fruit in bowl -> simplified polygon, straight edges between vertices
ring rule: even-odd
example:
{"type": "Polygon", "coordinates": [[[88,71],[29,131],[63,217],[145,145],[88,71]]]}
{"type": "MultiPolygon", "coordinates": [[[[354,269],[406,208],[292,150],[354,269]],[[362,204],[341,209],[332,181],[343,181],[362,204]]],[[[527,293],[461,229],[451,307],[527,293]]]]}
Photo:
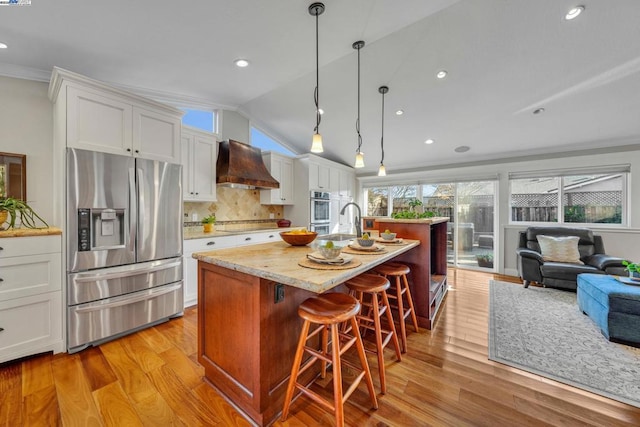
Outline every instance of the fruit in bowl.
{"type": "Polygon", "coordinates": [[[297,229],[291,231],[281,232],[280,235],[283,240],[287,243],[293,246],[303,246],[308,244],[314,241],[317,236],[317,232],[308,231],[305,229],[297,229]]]}
{"type": "Polygon", "coordinates": [[[394,240],[396,237],[397,233],[393,233],[388,229],[386,229],[384,233],[380,233],[380,236],[385,240],[394,240]]]}
{"type": "Polygon", "coordinates": [[[342,250],[343,246],[341,245],[337,245],[332,241],[328,241],[325,243],[317,246],[318,251],[320,252],[325,259],[333,259],[337,258],[340,254],[342,250]]]}
{"type": "Polygon", "coordinates": [[[368,233],[364,233],[362,237],[357,239],[358,244],[363,247],[370,247],[373,245],[374,241],[375,240],[371,239],[368,233]]]}

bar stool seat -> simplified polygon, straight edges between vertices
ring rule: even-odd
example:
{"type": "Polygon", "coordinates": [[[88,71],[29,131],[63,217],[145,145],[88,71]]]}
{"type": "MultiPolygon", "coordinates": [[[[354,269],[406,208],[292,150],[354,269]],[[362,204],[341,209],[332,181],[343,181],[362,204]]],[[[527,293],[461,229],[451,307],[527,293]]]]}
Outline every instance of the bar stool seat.
{"type": "Polygon", "coordinates": [[[356,317],[360,328],[373,331],[375,335],[375,349],[369,350],[365,345],[365,351],[369,351],[377,355],[381,392],[386,394],[386,381],[384,357],[384,348],[393,341],[397,362],[402,360],[400,347],[387,294],[390,284],[389,279],[379,275],[366,273],[353,278],[346,282],[351,294],[358,298],[362,306],[361,312],[356,317]],[[381,319],[384,314],[387,321],[386,329],[382,327],[381,319]],[[366,294],[369,298],[364,300],[366,294]]]}
{"type": "Polygon", "coordinates": [[[395,303],[390,306],[397,310],[399,315],[400,337],[402,348],[402,352],[406,354],[407,348],[407,338],[405,321],[410,315],[415,331],[418,332],[419,330],[417,318],[408,282],[407,276],[410,272],[410,268],[406,265],[398,262],[390,261],[375,267],[374,271],[381,275],[390,279],[393,278],[395,286],[391,286],[395,293],[389,293],[388,296],[391,300],[395,300],[395,303]],[[405,297],[408,308],[405,308],[405,297]]]}
{"type": "Polygon", "coordinates": [[[356,389],[363,377],[367,385],[373,408],[377,409],[378,405],[371,375],[367,361],[363,344],[359,331],[356,316],[360,311],[361,305],[357,299],[350,295],[342,293],[326,293],[308,299],[301,303],[298,309],[298,314],[304,321],[292,367],[291,374],[284,400],[284,405],[281,420],[285,421],[288,416],[294,392],[297,389],[317,403],[334,413],[337,426],[344,426],[344,403],[356,389]],[[325,378],[327,366],[331,366],[333,373],[333,403],[329,401],[310,389],[311,384],[305,385],[298,382],[298,378],[317,361],[321,362],[321,377],[325,378]],[[346,364],[356,371],[361,370],[348,389],[343,394],[342,373],[342,364],[346,364]],[[361,366],[356,366],[345,360],[341,360],[341,356],[355,344],[357,350],[361,366]],[[316,349],[307,345],[307,341],[321,333],[321,349],[316,349]],[[340,332],[339,327],[342,322],[349,322],[351,329],[351,334],[340,332]],[[305,352],[312,356],[302,365],[302,360],[305,352]],[[320,325],[309,332],[312,324],[320,325]],[[328,335],[330,331],[330,342],[328,335]]]}

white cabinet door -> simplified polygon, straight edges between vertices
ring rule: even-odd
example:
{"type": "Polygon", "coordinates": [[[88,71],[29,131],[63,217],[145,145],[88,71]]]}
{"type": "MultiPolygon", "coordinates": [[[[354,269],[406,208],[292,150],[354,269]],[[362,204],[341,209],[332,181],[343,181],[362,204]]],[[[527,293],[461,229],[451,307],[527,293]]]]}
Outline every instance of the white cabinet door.
{"type": "Polygon", "coordinates": [[[293,159],[273,153],[267,153],[263,155],[263,160],[271,175],[279,182],[280,186],[278,189],[266,190],[261,190],[260,196],[261,204],[284,205],[293,204],[293,159]]]}
{"type": "Polygon", "coordinates": [[[132,155],[132,105],[119,100],[69,86],[67,90],[67,138],[66,145],[70,147],[123,155],[132,155]]]}
{"type": "Polygon", "coordinates": [[[215,174],[216,176],[217,143],[214,135],[212,134],[183,127],[182,131],[181,142],[183,173],[183,197],[185,201],[217,201],[215,174]]]}
{"type": "Polygon", "coordinates": [[[337,174],[339,178],[339,187],[338,192],[341,197],[354,197],[355,174],[349,171],[340,169],[337,174]]]}
{"type": "Polygon", "coordinates": [[[323,165],[313,162],[309,162],[309,182],[310,190],[315,190],[330,191],[330,170],[329,166],[323,165]]]}
{"type": "Polygon", "coordinates": [[[181,124],[180,120],[174,116],[134,106],[133,109],[133,142],[132,147],[135,156],[141,157],[146,159],[157,160],[172,163],[180,163],[180,132],[181,124]]]}

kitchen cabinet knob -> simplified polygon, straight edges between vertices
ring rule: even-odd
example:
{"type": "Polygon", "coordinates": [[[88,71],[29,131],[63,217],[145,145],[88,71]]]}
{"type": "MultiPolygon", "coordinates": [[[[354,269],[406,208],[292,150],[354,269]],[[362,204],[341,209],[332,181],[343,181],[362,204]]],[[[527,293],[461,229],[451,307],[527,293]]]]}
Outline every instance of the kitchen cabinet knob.
{"type": "Polygon", "coordinates": [[[1,277],[0,280],[0,282],[3,282],[4,281],[1,277]]]}
{"type": "Polygon", "coordinates": [[[135,150],[136,154],[137,153],[141,152],[139,150],[135,150]]]}
{"type": "Polygon", "coordinates": [[[4,331],[4,328],[0,327],[0,332],[4,331]]]}
{"type": "Polygon", "coordinates": [[[0,247],[0,250],[4,250],[4,248],[2,247],[0,247]]]}
{"type": "Polygon", "coordinates": [[[215,245],[215,241],[209,241],[211,242],[207,242],[207,245],[215,245]]]}
{"type": "Polygon", "coordinates": [[[126,149],[127,152],[131,152],[131,149],[129,148],[126,149]]]}

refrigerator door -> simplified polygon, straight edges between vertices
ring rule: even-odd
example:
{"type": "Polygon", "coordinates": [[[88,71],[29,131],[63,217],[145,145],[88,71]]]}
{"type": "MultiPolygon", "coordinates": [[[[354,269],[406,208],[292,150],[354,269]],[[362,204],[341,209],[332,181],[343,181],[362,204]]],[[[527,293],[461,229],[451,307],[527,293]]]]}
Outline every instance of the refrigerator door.
{"type": "Polygon", "coordinates": [[[69,148],[66,155],[67,179],[67,258],[67,271],[79,271],[135,263],[135,221],[130,220],[136,217],[134,163],[134,159],[130,157],[69,148]]]}
{"type": "Polygon", "coordinates": [[[137,262],[141,262],[174,257],[182,255],[183,230],[182,223],[183,210],[182,205],[182,165],[143,159],[136,159],[136,182],[138,193],[138,232],[136,245],[137,251],[137,262]]]}

